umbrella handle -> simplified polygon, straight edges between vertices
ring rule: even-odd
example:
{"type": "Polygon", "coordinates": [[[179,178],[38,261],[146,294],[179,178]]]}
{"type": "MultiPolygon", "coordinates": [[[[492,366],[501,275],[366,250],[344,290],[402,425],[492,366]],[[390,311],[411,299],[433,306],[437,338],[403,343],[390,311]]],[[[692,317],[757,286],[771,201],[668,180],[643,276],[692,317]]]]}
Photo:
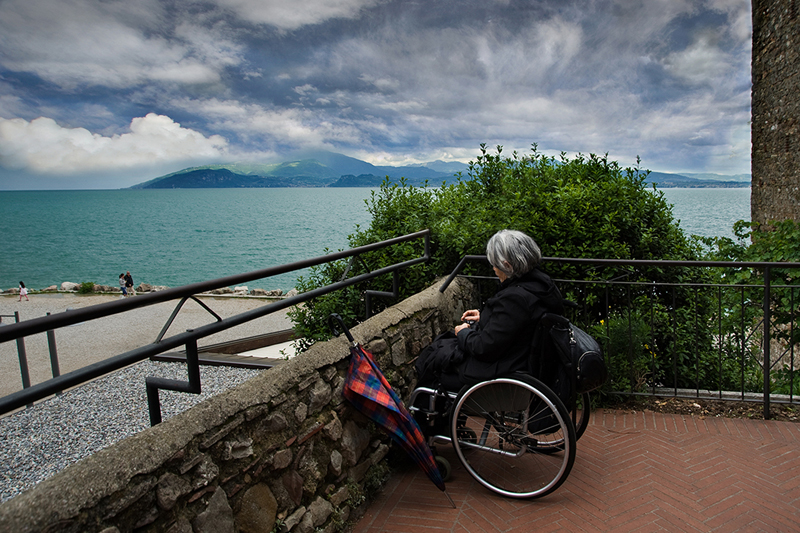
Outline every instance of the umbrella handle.
{"type": "Polygon", "coordinates": [[[354,343],[354,339],[351,334],[340,315],[336,313],[331,313],[328,318],[328,324],[330,328],[333,335],[337,338],[343,331],[348,339],[351,343],[354,343]],[[337,329],[337,324],[341,329],[337,329]]]}

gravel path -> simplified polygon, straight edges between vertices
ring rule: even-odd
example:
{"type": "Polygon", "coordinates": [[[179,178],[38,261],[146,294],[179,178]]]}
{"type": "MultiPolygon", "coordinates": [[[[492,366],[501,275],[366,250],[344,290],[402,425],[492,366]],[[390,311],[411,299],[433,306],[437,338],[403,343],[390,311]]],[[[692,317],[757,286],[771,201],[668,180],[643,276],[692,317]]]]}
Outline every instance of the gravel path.
{"type": "MultiPolygon", "coordinates": [[[[84,385],[0,419],[0,501],[5,501],[60,471],[69,465],[103,448],[149,427],[149,419],[145,388],[145,378],[151,376],[187,380],[186,365],[178,363],[160,363],[145,361],[84,385]]],[[[202,394],[198,395],[168,391],[160,391],[163,419],[165,420],[205,399],[254,377],[262,370],[201,366],[202,394]]]]}
{"type": "MultiPolygon", "coordinates": [[[[187,380],[186,364],[143,361],[4,417],[0,419],[0,501],[5,501],[58,472],[69,465],[149,426],[144,377],[148,376],[187,380]]],[[[56,338],[62,374],[152,342],[175,307],[174,301],[56,330],[56,338]]],[[[242,383],[258,374],[261,370],[201,366],[201,395],[160,390],[162,414],[164,420],[211,396],[242,383]]],[[[29,303],[12,297],[0,297],[0,316],[18,311],[24,320],[107,301],[115,296],[83,296],[71,294],[31,295],[29,303]]],[[[197,343],[202,346],[291,328],[284,310],[201,340],[197,343]]],[[[0,397],[22,389],[15,342],[0,343],[0,397]]],[[[32,384],[51,378],[46,336],[40,334],[25,339],[32,384]]],[[[270,301],[248,298],[203,298],[203,302],[224,318],[264,305],[270,301]]],[[[190,300],[182,309],[166,337],[215,320],[200,306],[190,300]]],[[[3,318],[5,324],[14,319],[3,318]]]]}

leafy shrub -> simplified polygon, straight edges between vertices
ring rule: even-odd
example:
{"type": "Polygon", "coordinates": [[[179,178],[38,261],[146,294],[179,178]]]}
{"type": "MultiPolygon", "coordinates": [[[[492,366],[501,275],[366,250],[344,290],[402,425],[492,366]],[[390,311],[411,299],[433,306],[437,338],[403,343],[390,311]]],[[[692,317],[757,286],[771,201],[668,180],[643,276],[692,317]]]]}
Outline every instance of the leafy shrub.
{"type": "Polygon", "coordinates": [[[643,392],[652,374],[654,354],[650,343],[651,334],[649,326],[638,311],[629,309],[626,313],[614,312],[607,318],[590,328],[590,333],[602,344],[609,372],[609,380],[605,389],[620,391],[643,392]]]}
{"type": "Polygon", "coordinates": [[[80,294],[88,294],[93,293],[93,291],[95,284],[94,282],[82,282],[79,287],[77,291],[80,294]]]}
{"type": "MultiPolygon", "coordinates": [[[[438,188],[409,186],[405,181],[395,184],[385,181],[366,203],[373,220],[367,228],[358,228],[348,239],[353,248],[430,228],[431,261],[401,272],[400,299],[426,288],[437,278],[450,272],[464,255],[485,253],[486,242],[498,230],[508,228],[520,230],[534,237],[546,256],[588,258],[657,259],[698,259],[701,250],[697,243],[685,236],[672,215],[671,208],[660,191],[645,186],[646,173],[636,168],[622,168],[606,156],[548,157],[539,153],[535,144],[529,156],[502,156],[502,146],[490,154],[482,144],[481,154],[469,167],[466,178],[460,174],[438,188]]],[[[344,294],[334,294],[317,299],[292,314],[299,333],[313,340],[328,338],[325,318],[331,310],[339,312],[350,325],[364,316],[363,292],[368,287],[361,285],[344,294]]],[[[651,269],[639,272],[621,272],[617,269],[578,267],[549,262],[545,267],[553,277],[602,280],[626,275],[628,279],[679,281],[685,274],[651,269]]],[[[352,267],[349,275],[422,256],[422,242],[411,242],[363,255],[352,267]]],[[[565,296],[582,305],[585,323],[600,321],[607,309],[598,291],[564,287],[565,296]]],[[[339,264],[319,267],[298,285],[304,291],[338,281],[346,266],[339,264]]],[[[371,290],[391,291],[392,278],[388,275],[368,283],[371,290]]],[[[488,265],[470,265],[469,272],[491,274],[488,265]]],[[[379,301],[373,306],[378,311],[394,302],[379,301]]]]}
{"type": "MultiPolygon", "coordinates": [[[[740,358],[731,380],[745,390],[754,392],[763,390],[763,326],[764,272],[748,268],[723,268],[717,274],[719,282],[742,287],[725,293],[722,307],[731,310],[723,314],[723,329],[729,333],[725,340],[725,348],[731,359],[740,358]]],[[[797,362],[791,360],[794,352],[792,348],[800,342],[800,329],[794,326],[800,311],[800,269],[770,268],[770,285],[771,337],[775,340],[770,375],[773,392],[787,393],[795,389],[800,378],[796,372],[797,362]]],[[[771,221],[768,226],[738,220],[733,229],[736,239],[724,238],[705,239],[704,243],[709,247],[708,257],[713,260],[748,262],[800,262],[800,225],[793,220],[771,221]]]]}

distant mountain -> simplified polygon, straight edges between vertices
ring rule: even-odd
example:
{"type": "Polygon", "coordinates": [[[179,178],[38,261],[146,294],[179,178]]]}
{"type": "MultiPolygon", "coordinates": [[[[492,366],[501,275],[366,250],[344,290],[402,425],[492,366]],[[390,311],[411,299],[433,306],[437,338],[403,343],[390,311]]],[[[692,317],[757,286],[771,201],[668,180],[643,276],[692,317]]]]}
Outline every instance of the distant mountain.
{"type": "Polygon", "coordinates": [[[176,189],[199,188],[249,188],[304,187],[323,187],[328,184],[329,179],[311,175],[296,174],[287,176],[269,176],[269,177],[238,174],[224,168],[198,168],[194,169],[188,169],[133,186],[132,189],[176,189]]]}
{"type": "Polygon", "coordinates": [[[751,174],[723,175],[708,173],[684,173],[681,175],[691,178],[701,180],[720,181],[745,182],[749,184],[751,181],[751,174]]]}
{"type": "Polygon", "coordinates": [[[650,172],[645,181],[647,183],[653,183],[660,188],[741,188],[750,186],[749,175],[745,175],[749,178],[745,181],[731,179],[727,180],[721,179],[727,177],[714,174],[699,174],[696,176],[706,176],[705,180],[684,175],[658,172],[650,172]]]}
{"type": "MultiPolygon", "coordinates": [[[[454,182],[456,173],[467,170],[468,165],[462,163],[437,161],[422,164],[405,166],[379,166],[337,153],[322,151],[293,153],[296,158],[281,163],[265,164],[234,163],[188,168],[135,185],[133,189],[198,188],[329,187],[378,187],[387,176],[393,182],[397,182],[403,177],[408,184],[438,186],[443,182],[454,182]]],[[[724,176],[713,174],[685,175],[651,172],[646,179],[646,183],[655,183],[657,187],[748,187],[750,175],[724,176]]]]}
{"type": "Polygon", "coordinates": [[[362,174],[357,176],[351,175],[344,175],[334,182],[328,185],[328,187],[378,187],[382,183],[384,178],[370,174],[362,174]]]}

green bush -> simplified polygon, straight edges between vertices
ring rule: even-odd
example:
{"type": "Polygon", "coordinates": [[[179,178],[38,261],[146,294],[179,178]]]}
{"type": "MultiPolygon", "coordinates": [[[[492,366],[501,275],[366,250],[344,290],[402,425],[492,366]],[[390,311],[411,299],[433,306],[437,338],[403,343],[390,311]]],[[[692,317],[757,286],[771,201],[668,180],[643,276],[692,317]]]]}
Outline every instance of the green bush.
{"type": "MultiPolygon", "coordinates": [[[[718,282],[733,285],[737,289],[724,292],[722,307],[728,311],[723,314],[723,330],[729,332],[725,337],[723,346],[729,360],[737,362],[730,374],[733,385],[752,392],[763,391],[763,324],[764,272],[748,268],[723,268],[717,272],[718,282]]],[[[786,393],[796,389],[800,378],[791,359],[800,341],[800,328],[795,327],[800,312],[800,269],[772,268],[770,272],[770,285],[771,336],[775,341],[771,363],[771,386],[773,392],[786,393]]],[[[773,221],[763,227],[756,223],[739,221],[733,226],[735,238],[713,238],[703,240],[709,249],[708,258],[714,260],[746,262],[800,262],[800,225],[791,220],[773,221]]]]}
{"type": "Polygon", "coordinates": [[[94,282],[82,282],[79,287],[77,291],[80,294],[88,294],[93,293],[93,291],[95,284],[94,282]]]}
{"type": "MultiPolygon", "coordinates": [[[[410,186],[405,181],[395,184],[385,181],[366,203],[373,220],[367,228],[358,228],[348,239],[353,248],[430,228],[431,261],[401,272],[400,298],[405,298],[430,285],[436,278],[449,273],[464,255],[485,253],[486,242],[498,229],[509,228],[526,232],[538,242],[545,256],[580,258],[667,259],[698,259],[701,247],[682,232],[661,192],[645,184],[646,173],[636,168],[622,168],[606,156],[548,157],[539,153],[535,144],[530,155],[505,157],[500,146],[494,154],[481,145],[481,154],[469,167],[466,177],[460,174],[439,188],[410,186]]],[[[317,299],[292,314],[299,333],[313,340],[319,340],[328,336],[325,318],[332,309],[343,315],[350,326],[365,315],[362,294],[367,287],[366,283],[345,294],[334,294],[317,299]]],[[[548,262],[544,267],[553,277],[601,280],[624,276],[631,280],[681,281],[684,273],[654,269],[637,272],[627,272],[611,268],[586,268],[548,262]]],[[[364,255],[350,270],[350,275],[422,256],[422,242],[412,242],[364,255]]],[[[562,287],[566,297],[578,302],[583,310],[583,323],[597,322],[606,314],[606,306],[598,290],[562,287]]],[[[308,290],[336,281],[346,267],[341,264],[321,266],[299,284],[301,290],[308,290]]],[[[371,290],[391,291],[392,277],[388,275],[368,282],[371,290]]],[[[470,265],[470,272],[491,275],[489,265],[470,265]]],[[[372,305],[377,312],[394,302],[379,300],[372,305]]],[[[620,302],[610,301],[612,308],[620,302]]]]}

